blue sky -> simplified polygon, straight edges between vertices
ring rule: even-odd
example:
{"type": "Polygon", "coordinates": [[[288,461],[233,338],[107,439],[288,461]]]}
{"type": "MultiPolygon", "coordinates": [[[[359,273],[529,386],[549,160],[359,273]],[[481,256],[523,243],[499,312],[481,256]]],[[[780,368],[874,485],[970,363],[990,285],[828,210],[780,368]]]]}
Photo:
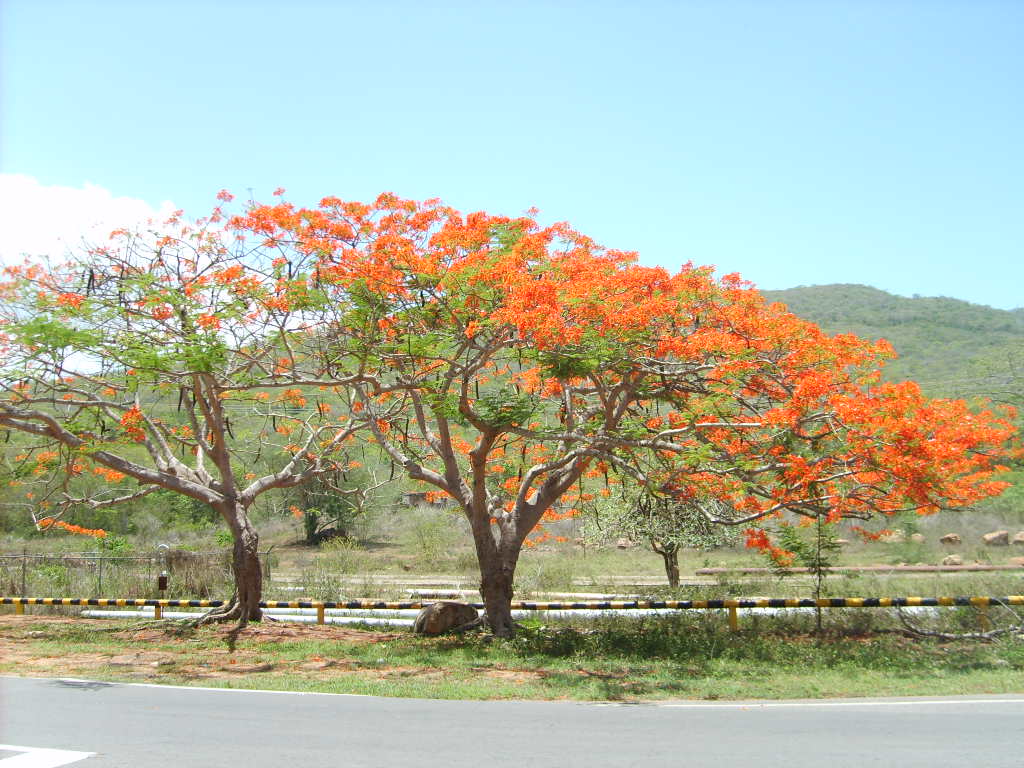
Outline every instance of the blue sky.
{"type": "MultiPolygon", "coordinates": [[[[220,188],[265,200],[280,185],[294,202],[312,204],[324,195],[366,200],[384,189],[411,198],[439,197],[461,209],[514,214],[536,205],[546,220],[566,220],[607,246],[640,251],[642,262],[675,268],[688,259],[739,273],[764,288],[839,282],[867,283],[899,294],[945,295],[1004,308],[1024,306],[1024,2],[926,2],[654,2],[210,2],[0,0],[0,174],[33,182],[39,202],[54,188],[88,188],[108,200],[156,207],[166,200],[197,215],[207,212],[220,188]]],[[[30,238],[48,227],[46,215],[75,221],[75,197],[66,190],[51,212],[10,214],[31,196],[9,192],[0,219],[17,218],[30,238]]]]}

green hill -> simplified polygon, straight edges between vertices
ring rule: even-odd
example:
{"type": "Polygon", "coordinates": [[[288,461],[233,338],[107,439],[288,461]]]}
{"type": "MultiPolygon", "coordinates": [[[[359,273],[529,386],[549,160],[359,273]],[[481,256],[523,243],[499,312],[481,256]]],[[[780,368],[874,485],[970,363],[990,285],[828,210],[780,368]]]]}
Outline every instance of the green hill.
{"type": "Polygon", "coordinates": [[[934,396],[964,396],[974,394],[991,394],[997,397],[1011,385],[1018,393],[1024,390],[1024,308],[1006,311],[950,298],[901,297],[864,285],[837,284],[820,286],[803,286],[780,291],[763,291],[768,299],[786,304],[793,313],[817,323],[829,333],[850,332],[869,339],[886,338],[900,356],[886,367],[886,377],[893,380],[913,379],[921,383],[927,393],[934,396]]]}

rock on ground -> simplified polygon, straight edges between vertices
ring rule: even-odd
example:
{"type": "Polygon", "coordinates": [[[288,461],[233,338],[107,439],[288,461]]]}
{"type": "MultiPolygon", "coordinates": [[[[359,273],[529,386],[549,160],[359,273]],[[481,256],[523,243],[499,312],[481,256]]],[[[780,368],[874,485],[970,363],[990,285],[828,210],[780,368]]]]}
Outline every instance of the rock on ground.
{"type": "Polygon", "coordinates": [[[439,601],[424,607],[417,616],[413,626],[413,633],[433,636],[446,633],[478,619],[479,615],[476,609],[467,604],[454,601],[439,601]]]}
{"type": "Polygon", "coordinates": [[[1006,530],[998,530],[983,535],[982,538],[983,543],[987,546],[1008,546],[1009,542],[1009,532],[1006,530]]]}
{"type": "Polygon", "coordinates": [[[940,543],[947,546],[958,546],[962,544],[962,540],[961,536],[955,533],[948,533],[939,539],[940,543]]]}

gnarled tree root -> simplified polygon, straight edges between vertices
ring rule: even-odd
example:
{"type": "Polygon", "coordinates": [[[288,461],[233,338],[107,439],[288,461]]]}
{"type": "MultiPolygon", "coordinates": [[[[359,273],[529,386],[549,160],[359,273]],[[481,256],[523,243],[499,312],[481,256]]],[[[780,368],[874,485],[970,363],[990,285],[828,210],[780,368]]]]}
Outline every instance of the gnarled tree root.
{"type": "Polygon", "coordinates": [[[236,594],[223,605],[212,609],[200,617],[191,621],[189,625],[194,628],[210,624],[237,621],[236,625],[227,635],[227,643],[230,650],[234,650],[238,637],[250,621],[259,621],[264,618],[262,612],[258,607],[247,610],[237,598],[236,594]]]}

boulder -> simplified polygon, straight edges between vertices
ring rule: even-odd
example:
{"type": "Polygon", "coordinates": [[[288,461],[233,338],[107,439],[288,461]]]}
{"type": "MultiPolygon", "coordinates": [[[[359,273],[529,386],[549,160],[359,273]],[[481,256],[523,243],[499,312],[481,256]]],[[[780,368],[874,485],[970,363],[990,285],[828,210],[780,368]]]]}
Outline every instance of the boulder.
{"type": "Polygon", "coordinates": [[[837,546],[848,546],[852,543],[850,540],[842,538],[838,538],[834,540],[837,546]]]}
{"type": "Polygon", "coordinates": [[[939,539],[940,543],[946,546],[958,546],[962,544],[962,540],[961,536],[955,533],[948,533],[939,539]]]}
{"type": "Polygon", "coordinates": [[[1009,532],[1006,530],[998,530],[983,535],[982,538],[983,543],[987,546],[1008,546],[1009,542],[1009,532]]]}
{"type": "Polygon", "coordinates": [[[1019,531],[1011,538],[1011,543],[1016,546],[1024,546],[1024,531],[1019,531]]]}
{"type": "Polygon", "coordinates": [[[633,542],[626,538],[621,538],[617,540],[616,545],[618,549],[630,549],[634,547],[633,542]]]}
{"type": "Polygon", "coordinates": [[[963,564],[961,556],[957,554],[950,554],[943,558],[941,564],[945,566],[958,566],[963,564]]]}
{"type": "Polygon", "coordinates": [[[1024,557],[1015,557],[1009,559],[1009,564],[1020,567],[1024,567],[1024,557]]]}
{"type": "Polygon", "coordinates": [[[434,636],[449,632],[478,619],[479,615],[476,609],[467,604],[454,601],[438,601],[424,607],[417,616],[413,626],[413,633],[434,636]]]}
{"type": "Polygon", "coordinates": [[[902,529],[893,529],[886,533],[880,536],[878,540],[881,542],[891,544],[904,542],[906,538],[905,533],[902,529]]]}
{"type": "Polygon", "coordinates": [[[916,543],[921,544],[925,543],[925,535],[918,533],[913,533],[910,537],[910,541],[916,543]]]}

